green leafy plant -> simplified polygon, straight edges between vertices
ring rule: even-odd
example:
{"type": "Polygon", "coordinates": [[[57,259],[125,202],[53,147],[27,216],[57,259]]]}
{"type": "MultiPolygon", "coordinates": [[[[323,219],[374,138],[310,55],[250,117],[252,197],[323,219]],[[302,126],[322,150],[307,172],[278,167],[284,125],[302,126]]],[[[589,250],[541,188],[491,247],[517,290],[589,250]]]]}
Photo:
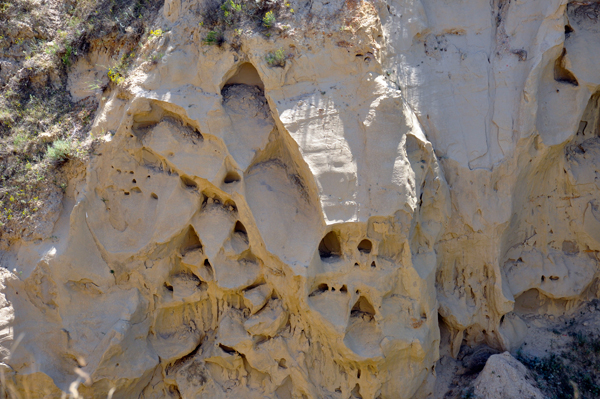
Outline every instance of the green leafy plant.
{"type": "Polygon", "coordinates": [[[125,79],[126,78],[122,76],[120,69],[116,65],[115,67],[111,67],[108,69],[108,73],[107,73],[110,80],[118,85],[122,83],[125,79]]]}
{"type": "Polygon", "coordinates": [[[202,43],[206,45],[218,45],[220,46],[224,41],[224,39],[222,34],[216,31],[209,31],[206,36],[203,40],[202,43]]]}
{"type": "Polygon", "coordinates": [[[283,67],[285,66],[286,58],[283,49],[278,49],[278,50],[270,52],[265,56],[265,59],[268,65],[272,67],[283,67]]]}
{"type": "Polygon", "coordinates": [[[72,46],[70,45],[66,45],[65,49],[65,53],[62,55],[61,59],[63,63],[66,67],[69,67],[71,63],[71,57],[74,51],[72,46]]]}
{"type": "Polygon", "coordinates": [[[275,15],[273,11],[268,11],[264,16],[262,20],[263,22],[263,26],[267,28],[270,28],[276,23],[276,19],[275,15]]]}
{"type": "Polygon", "coordinates": [[[54,142],[51,147],[48,148],[46,155],[48,159],[52,162],[57,163],[61,163],[66,161],[70,156],[72,152],[72,147],[70,142],[66,140],[60,139],[54,142]]]}
{"type": "Polygon", "coordinates": [[[118,85],[124,82],[126,78],[125,76],[130,63],[134,59],[136,55],[134,51],[124,54],[121,58],[118,64],[108,68],[107,74],[110,80],[118,85]]]}
{"type": "Polygon", "coordinates": [[[150,31],[150,35],[154,37],[161,37],[164,33],[164,31],[163,30],[159,28],[160,29],[152,30],[150,31]]]}
{"type": "Polygon", "coordinates": [[[223,12],[225,17],[229,17],[232,13],[239,12],[243,9],[241,5],[236,3],[232,0],[229,0],[224,3],[220,7],[223,12]]]}

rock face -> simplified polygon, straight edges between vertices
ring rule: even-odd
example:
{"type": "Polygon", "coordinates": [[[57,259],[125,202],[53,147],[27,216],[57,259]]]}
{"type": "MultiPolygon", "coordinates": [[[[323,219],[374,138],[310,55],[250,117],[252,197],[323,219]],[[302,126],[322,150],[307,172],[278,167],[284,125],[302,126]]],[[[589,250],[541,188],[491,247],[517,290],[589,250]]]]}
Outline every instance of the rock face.
{"type": "Polygon", "coordinates": [[[1,258],[0,347],[7,392],[33,392],[32,397],[57,397],[75,387],[85,397],[144,398],[411,398],[433,373],[440,346],[439,316],[449,332],[450,353],[456,355],[461,345],[483,343],[505,351],[521,344],[526,329],[515,308],[537,308],[531,294],[574,302],[596,296],[600,242],[600,59],[600,8],[596,2],[395,0],[371,2],[292,1],[288,27],[276,38],[248,31],[222,47],[202,44],[207,30],[197,25],[202,1],[167,1],[157,22],[166,33],[142,47],[140,60],[125,83],[107,92],[91,133],[101,139],[85,171],[70,181],[59,218],[49,240],[16,242],[1,258]],[[278,67],[266,61],[265,56],[280,48],[285,57],[278,67]],[[163,54],[160,62],[141,62],[151,52],[163,54]]]}

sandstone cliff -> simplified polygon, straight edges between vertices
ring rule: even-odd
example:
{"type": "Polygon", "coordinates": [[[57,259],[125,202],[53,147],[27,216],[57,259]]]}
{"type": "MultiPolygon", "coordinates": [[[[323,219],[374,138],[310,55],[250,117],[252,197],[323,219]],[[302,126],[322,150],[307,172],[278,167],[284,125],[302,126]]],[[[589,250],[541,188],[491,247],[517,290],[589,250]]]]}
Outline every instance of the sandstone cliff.
{"type": "MultiPolygon", "coordinates": [[[[598,296],[600,232],[600,3],[593,1],[539,0],[233,1],[169,0],[156,12],[145,16],[152,31],[139,35],[131,46],[126,39],[94,40],[62,72],[72,102],[90,101],[98,109],[88,131],[82,128],[81,147],[88,155],[55,167],[65,180],[28,236],[7,228],[0,272],[0,353],[5,397],[61,397],[62,392],[85,397],[142,398],[425,398],[445,392],[441,358],[470,360],[469,348],[490,348],[483,361],[498,350],[534,354],[550,348],[551,332],[598,296]]],[[[507,354],[493,357],[475,383],[479,394],[494,398],[493,386],[480,387],[495,362],[505,361],[508,379],[524,367],[507,354]]],[[[600,323],[593,306],[585,323],[600,323]]],[[[538,387],[523,383],[536,396],[538,387]]]]}

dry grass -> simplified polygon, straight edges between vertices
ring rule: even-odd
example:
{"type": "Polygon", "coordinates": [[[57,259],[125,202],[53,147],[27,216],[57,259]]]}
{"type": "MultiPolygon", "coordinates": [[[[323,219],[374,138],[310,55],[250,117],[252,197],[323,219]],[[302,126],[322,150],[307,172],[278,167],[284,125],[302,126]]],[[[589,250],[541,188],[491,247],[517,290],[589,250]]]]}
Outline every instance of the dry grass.
{"type": "Polygon", "coordinates": [[[72,159],[86,157],[89,147],[84,145],[98,105],[94,96],[76,103],[71,99],[66,86],[69,68],[80,57],[86,54],[94,43],[137,43],[149,30],[147,23],[153,19],[163,2],[148,0],[80,0],[76,2],[29,0],[0,0],[0,59],[9,60],[10,69],[3,65],[4,75],[0,75],[0,240],[5,244],[14,239],[30,234],[36,214],[44,208],[47,198],[58,190],[64,190],[66,184],[61,172],[62,165],[72,159]]]}

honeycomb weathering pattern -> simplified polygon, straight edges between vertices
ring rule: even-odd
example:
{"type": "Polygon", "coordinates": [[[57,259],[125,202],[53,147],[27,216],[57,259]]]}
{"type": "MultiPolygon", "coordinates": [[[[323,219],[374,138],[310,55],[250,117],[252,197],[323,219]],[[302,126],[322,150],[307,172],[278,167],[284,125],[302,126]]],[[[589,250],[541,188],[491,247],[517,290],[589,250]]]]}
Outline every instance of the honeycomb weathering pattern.
{"type": "Polygon", "coordinates": [[[596,296],[600,244],[598,110],[598,65],[596,7],[565,5],[558,1],[504,2],[467,2],[469,7],[430,1],[343,4],[317,0],[295,4],[305,36],[290,33],[274,39],[248,33],[236,47],[203,46],[193,1],[168,1],[156,23],[172,29],[140,51],[164,51],[162,62],[136,66],[126,84],[107,93],[91,132],[102,137],[84,171],[70,181],[52,239],[17,243],[1,259],[9,267],[1,270],[0,354],[7,385],[36,397],[59,397],[75,380],[84,397],[104,397],[114,388],[114,398],[406,398],[424,396],[443,345],[455,356],[461,345],[485,343],[498,349],[515,349],[527,331],[520,310],[551,311],[596,296]],[[263,55],[283,47],[287,56],[284,68],[268,66],[263,55]],[[331,27],[353,11],[361,15],[348,30],[331,27]],[[564,35],[566,17],[573,32],[564,35]]]}

